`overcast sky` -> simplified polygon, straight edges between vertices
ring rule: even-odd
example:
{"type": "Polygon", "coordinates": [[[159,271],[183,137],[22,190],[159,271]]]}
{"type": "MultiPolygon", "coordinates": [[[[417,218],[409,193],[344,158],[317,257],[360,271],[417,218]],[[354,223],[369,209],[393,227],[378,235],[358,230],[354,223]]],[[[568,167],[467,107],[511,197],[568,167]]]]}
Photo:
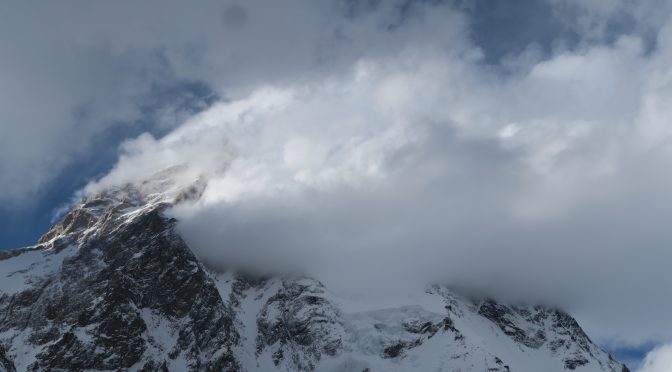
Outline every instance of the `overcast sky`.
{"type": "Polygon", "coordinates": [[[672,124],[672,2],[636,0],[260,1],[231,2],[118,2],[0,3],[0,246],[8,248],[31,244],[73,197],[139,179],[171,165],[186,164],[188,170],[175,176],[182,183],[201,177],[209,183],[201,201],[169,211],[180,220],[178,227],[194,250],[211,266],[245,265],[261,270],[305,270],[344,290],[355,287],[402,287],[437,279],[512,300],[540,301],[560,305],[576,316],[592,338],[636,364],[653,347],[641,371],[656,372],[669,361],[672,340],[671,231],[672,209],[672,124]]]}

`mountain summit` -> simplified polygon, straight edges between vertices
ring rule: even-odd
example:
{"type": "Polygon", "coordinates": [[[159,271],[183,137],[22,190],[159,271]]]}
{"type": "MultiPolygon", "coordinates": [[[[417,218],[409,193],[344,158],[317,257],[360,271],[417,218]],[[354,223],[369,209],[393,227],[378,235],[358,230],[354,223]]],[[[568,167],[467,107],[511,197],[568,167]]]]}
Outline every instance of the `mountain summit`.
{"type": "Polygon", "coordinates": [[[467,298],[441,285],[429,285],[422,294],[391,307],[338,297],[316,279],[297,276],[252,277],[237,271],[216,272],[203,264],[176,231],[176,222],[162,213],[173,204],[199,197],[205,185],[201,181],[182,186],[173,184],[160,174],[146,182],[103,191],[74,206],[35,246],[0,253],[0,371],[76,371],[97,370],[150,371],[447,371],[599,371],[622,372],[629,370],[593,343],[571,316],[557,309],[540,306],[512,306],[486,298],[467,298]]]}

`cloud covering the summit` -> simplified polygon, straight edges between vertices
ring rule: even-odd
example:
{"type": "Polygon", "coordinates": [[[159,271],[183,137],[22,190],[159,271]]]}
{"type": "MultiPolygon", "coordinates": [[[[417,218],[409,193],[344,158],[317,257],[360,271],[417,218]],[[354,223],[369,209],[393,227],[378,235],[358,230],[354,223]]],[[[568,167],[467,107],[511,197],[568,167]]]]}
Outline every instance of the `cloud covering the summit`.
{"type": "Polygon", "coordinates": [[[587,9],[580,27],[589,41],[543,54],[532,48],[508,57],[498,68],[484,62],[482,50],[470,41],[465,14],[447,7],[439,18],[429,5],[410,16],[408,31],[401,25],[394,49],[363,51],[348,64],[263,84],[234,99],[222,101],[195,116],[161,139],[145,135],[125,143],[118,165],[106,176],[88,187],[90,191],[141,178],[150,172],[180,163],[192,168],[185,183],[200,175],[209,181],[201,201],[172,210],[188,243],[208,263],[218,268],[233,265],[252,266],[259,270],[305,270],[340,288],[400,286],[430,280],[442,280],[516,299],[531,299],[559,304],[578,315],[590,332],[602,338],[631,343],[666,339],[672,332],[666,325],[672,297],[666,296],[672,252],[667,248],[672,238],[667,222],[672,216],[669,175],[672,104],[672,21],[640,25],[610,41],[601,40],[599,19],[624,10],[603,8],[587,9]],[[420,44],[412,35],[439,29],[444,33],[438,42],[427,36],[420,44]],[[457,20],[453,28],[443,26],[446,14],[457,20]]]}

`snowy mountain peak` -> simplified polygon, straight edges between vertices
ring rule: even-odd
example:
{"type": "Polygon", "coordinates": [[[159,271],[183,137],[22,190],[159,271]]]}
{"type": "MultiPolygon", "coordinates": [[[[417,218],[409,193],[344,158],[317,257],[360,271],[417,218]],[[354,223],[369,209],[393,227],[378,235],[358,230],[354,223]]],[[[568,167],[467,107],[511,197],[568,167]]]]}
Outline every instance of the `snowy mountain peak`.
{"type": "Polygon", "coordinates": [[[95,194],[90,195],[74,206],[44,235],[38,240],[38,244],[52,244],[56,238],[62,239],[67,237],[71,240],[86,240],[89,234],[94,233],[109,232],[110,223],[130,220],[151,210],[157,209],[161,210],[180,203],[199,200],[206,186],[206,182],[200,177],[190,178],[185,181],[183,175],[188,169],[184,166],[174,166],[158,172],[143,180],[135,183],[129,183],[121,187],[109,188],[95,194]]]}
{"type": "Polygon", "coordinates": [[[1,253],[0,267],[0,371],[73,371],[96,370],[160,371],[504,371],[628,371],[625,367],[595,345],[571,316],[559,310],[545,307],[512,306],[489,299],[468,299],[441,285],[431,285],[411,302],[400,302],[394,306],[358,306],[357,300],[337,296],[316,279],[292,276],[252,277],[233,270],[217,274],[202,264],[175,230],[175,221],[161,214],[167,206],[198,198],[205,186],[200,180],[176,185],[162,172],[147,181],[95,194],[76,206],[33,247],[1,253]]]}

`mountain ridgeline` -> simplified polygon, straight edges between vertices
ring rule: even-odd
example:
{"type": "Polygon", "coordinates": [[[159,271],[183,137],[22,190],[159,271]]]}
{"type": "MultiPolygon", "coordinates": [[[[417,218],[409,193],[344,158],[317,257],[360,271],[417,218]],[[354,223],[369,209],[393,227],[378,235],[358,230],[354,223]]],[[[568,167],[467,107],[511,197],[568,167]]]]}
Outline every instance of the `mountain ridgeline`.
{"type": "Polygon", "coordinates": [[[442,285],[428,285],[415,302],[402,301],[395,307],[361,306],[334,294],[314,278],[295,276],[251,277],[235,270],[215,272],[202,263],[176,231],[176,221],[163,214],[172,205],[198,198],[205,185],[198,182],[180,188],[161,176],[139,184],[106,190],[75,205],[35,246],[0,253],[0,371],[370,371],[532,371],[587,371],[624,372],[628,369],[594,344],[572,317],[560,310],[541,306],[512,306],[486,298],[466,298],[442,285]]]}

